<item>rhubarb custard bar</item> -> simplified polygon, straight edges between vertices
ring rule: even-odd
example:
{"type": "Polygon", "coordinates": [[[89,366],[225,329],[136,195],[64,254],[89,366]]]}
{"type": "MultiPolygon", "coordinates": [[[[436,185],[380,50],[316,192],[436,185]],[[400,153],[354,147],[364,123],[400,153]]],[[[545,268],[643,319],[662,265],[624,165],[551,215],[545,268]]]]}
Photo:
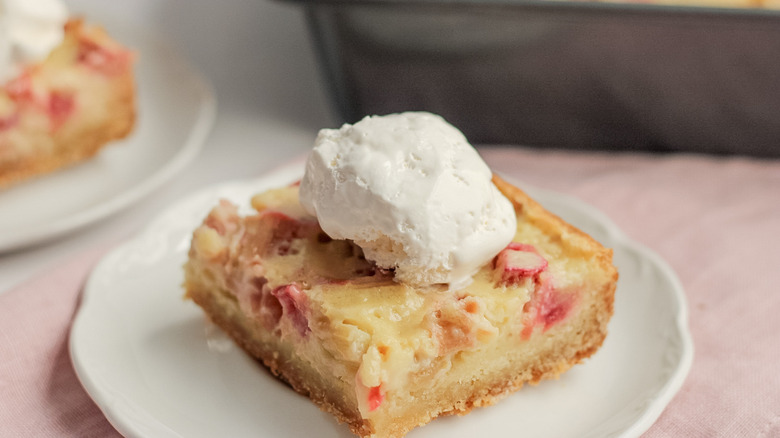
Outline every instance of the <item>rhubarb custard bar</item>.
{"type": "Polygon", "coordinates": [[[185,271],[186,296],[202,307],[209,318],[280,378],[363,437],[399,437],[441,415],[465,414],[475,407],[492,404],[524,385],[555,377],[596,352],[604,340],[612,311],[617,275],[610,250],[543,208],[519,189],[493,175],[460,133],[437,116],[424,113],[405,114],[368,118],[356,124],[321,132],[301,183],[258,194],[250,201],[256,213],[242,217],[236,206],[223,200],[194,232],[185,271]]]}
{"type": "Polygon", "coordinates": [[[81,20],[70,19],[63,4],[55,0],[5,0],[0,11],[0,188],[88,159],[110,141],[123,138],[131,132],[135,121],[135,88],[132,68],[133,54],[98,27],[84,24],[81,20]]]}

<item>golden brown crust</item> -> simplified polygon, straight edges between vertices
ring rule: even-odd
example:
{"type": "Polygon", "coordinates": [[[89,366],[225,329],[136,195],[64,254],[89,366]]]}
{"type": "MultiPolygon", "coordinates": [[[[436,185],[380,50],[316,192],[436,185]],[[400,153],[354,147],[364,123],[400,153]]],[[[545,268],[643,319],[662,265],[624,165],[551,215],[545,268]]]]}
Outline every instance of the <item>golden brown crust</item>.
{"type": "MultiPolygon", "coordinates": [[[[94,131],[86,131],[81,135],[57,138],[53,139],[53,152],[48,154],[44,153],[28,156],[12,163],[4,163],[0,168],[0,188],[7,187],[27,179],[54,171],[86,160],[92,157],[111,141],[123,138],[131,132],[134,122],[135,114],[131,111],[130,115],[116,118],[111,124],[94,131]]],[[[120,104],[120,108],[132,108],[132,103],[120,104]]],[[[125,98],[124,101],[132,101],[132,98],[125,98]]]]}
{"type": "Polygon", "coordinates": [[[340,423],[346,423],[355,434],[365,438],[372,434],[371,426],[361,418],[355,405],[351,409],[342,399],[341,395],[330,392],[325,388],[314,386],[310,380],[305,378],[301,370],[296,368],[291,358],[285,358],[271,346],[257,340],[251,333],[256,327],[240,310],[236,301],[227,299],[212,291],[189,287],[186,296],[201,307],[212,322],[218,326],[230,336],[240,347],[253,357],[259,360],[273,375],[287,383],[298,393],[308,397],[322,410],[335,416],[340,423]]]}
{"type": "Polygon", "coordinates": [[[525,192],[502,179],[497,175],[493,175],[493,182],[506,197],[510,199],[518,212],[518,218],[532,222],[547,234],[561,236],[560,242],[567,252],[575,254],[586,253],[596,254],[600,265],[603,269],[616,271],[611,263],[612,257],[612,250],[604,247],[590,236],[547,210],[529,196],[525,192]]]}
{"type": "MultiPolygon", "coordinates": [[[[107,79],[111,84],[98,88],[82,87],[80,92],[107,92],[111,94],[100,97],[105,99],[99,113],[100,122],[96,124],[95,119],[86,121],[76,117],[67,121],[53,132],[48,132],[48,128],[25,128],[26,142],[24,146],[29,152],[4,157],[0,153],[0,189],[7,187],[27,179],[84,161],[92,157],[108,143],[125,137],[130,134],[135,124],[136,114],[136,98],[135,85],[132,69],[114,75],[107,79]]],[[[86,26],[79,20],[72,20],[66,26],[65,42],[46,61],[32,70],[34,75],[56,76],[66,52],[70,57],[80,39],[86,38],[120,51],[125,50],[114,41],[100,28],[86,26]]],[[[0,131],[0,147],[8,151],[19,147],[14,139],[9,138],[0,131]]],[[[93,81],[92,76],[85,74],[81,81],[93,81]]],[[[72,66],[66,66],[70,71],[74,70],[72,66]]],[[[5,92],[0,88],[0,94],[5,92]]]]}

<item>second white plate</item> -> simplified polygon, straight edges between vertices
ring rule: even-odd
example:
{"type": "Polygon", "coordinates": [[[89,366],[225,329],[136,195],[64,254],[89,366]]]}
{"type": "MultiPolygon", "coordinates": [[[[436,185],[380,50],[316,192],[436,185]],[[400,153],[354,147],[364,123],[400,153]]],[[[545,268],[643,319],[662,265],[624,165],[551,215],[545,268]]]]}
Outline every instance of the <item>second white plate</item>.
{"type": "Polygon", "coordinates": [[[140,54],[136,66],[138,107],[136,127],[129,137],[109,145],[91,160],[23,183],[0,192],[0,253],[35,244],[87,225],[125,208],[153,191],[171,178],[197,155],[211,127],[215,114],[215,101],[210,87],[202,77],[165,43],[141,30],[124,29],[119,26],[108,26],[117,38],[140,54]]]}
{"type": "MultiPolygon", "coordinates": [[[[251,194],[296,180],[302,174],[302,165],[295,165],[259,180],[226,184],[201,192],[175,205],[151,224],[142,234],[113,251],[95,268],[84,291],[83,301],[73,326],[70,341],[71,356],[80,381],[118,431],[130,437],[349,437],[349,430],[271,376],[266,370],[204,321],[203,313],[194,304],[182,301],[182,265],[185,260],[191,232],[220,197],[247,207],[251,194]]],[[[408,437],[579,437],[637,437],[651,426],[680,387],[692,362],[692,342],[688,331],[685,298],[676,276],[661,259],[628,239],[601,213],[574,199],[546,191],[525,188],[543,205],[615,250],[614,260],[620,272],[614,315],[605,344],[590,360],[564,374],[561,379],[525,388],[492,407],[473,410],[468,416],[442,418],[411,432],[408,437]]]]}

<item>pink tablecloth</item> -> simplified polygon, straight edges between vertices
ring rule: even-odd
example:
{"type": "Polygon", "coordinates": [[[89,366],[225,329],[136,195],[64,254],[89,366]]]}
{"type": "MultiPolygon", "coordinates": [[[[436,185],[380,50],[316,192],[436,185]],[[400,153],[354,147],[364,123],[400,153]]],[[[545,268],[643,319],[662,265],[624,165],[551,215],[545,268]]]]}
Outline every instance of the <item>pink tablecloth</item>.
{"type": "MultiPolygon", "coordinates": [[[[690,309],[690,323],[696,349],[693,367],[683,387],[646,436],[651,437],[780,437],[780,258],[780,161],[757,161],[745,159],[686,156],[609,155],[590,153],[550,152],[513,148],[483,148],[482,154],[494,169],[531,184],[571,194],[584,200],[608,214],[628,235],[659,253],[676,270],[686,290],[690,309]]],[[[70,364],[67,348],[67,336],[82,284],[101,251],[97,250],[81,255],[0,297],[0,436],[61,436],[100,437],[117,435],[80,386],[70,364]]]]}

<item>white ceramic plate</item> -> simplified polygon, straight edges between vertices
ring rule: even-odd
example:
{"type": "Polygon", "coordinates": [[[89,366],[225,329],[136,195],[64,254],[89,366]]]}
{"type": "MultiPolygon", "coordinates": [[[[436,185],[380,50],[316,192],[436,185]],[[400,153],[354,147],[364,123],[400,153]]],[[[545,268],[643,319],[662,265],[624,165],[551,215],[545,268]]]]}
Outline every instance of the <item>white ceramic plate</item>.
{"type": "Polygon", "coordinates": [[[127,138],[109,145],[92,160],[21,184],[0,192],[0,253],[38,243],[92,223],[116,212],[149,194],[171,178],[195,157],[212,125],[215,113],[215,102],[209,85],[174,51],[163,42],[139,30],[127,30],[117,26],[109,26],[115,36],[139,54],[136,66],[138,97],[137,125],[133,133],[127,138]]]}
{"type": "MultiPolygon", "coordinates": [[[[190,233],[220,197],[246,206],[251,195],[264,189],[284,185],[300,177],[303,165],[297,164],[259,180],[225,184],[191,196],[161,215],[141,234],[110,253],[97,265],[88,282],[70,337],[71,357],[81,382],[111,422],[123,434],[130,437],[350,437],[348,429],[279,382],[205,321],[201,311],[193,303],[182,301],[182,266],[188,249],[190,233]]],[[[584,364],[575,367],[559,379],[523,389],[493,407],[473,410],[468,416],[442,418],[410,433],[409,437],[474,437],[478,436],[571,437],[636,437],[651,426],[681,385],[692,361],[692,344],[687,325],[687,312],[683,291],[674,274],[660,258],[632,242],[602,214],[574,199],[534,188],[528,192],[553,211],[615,250],[615,261],[621,274],[610,332],[602,349],[584,364]]]]}

